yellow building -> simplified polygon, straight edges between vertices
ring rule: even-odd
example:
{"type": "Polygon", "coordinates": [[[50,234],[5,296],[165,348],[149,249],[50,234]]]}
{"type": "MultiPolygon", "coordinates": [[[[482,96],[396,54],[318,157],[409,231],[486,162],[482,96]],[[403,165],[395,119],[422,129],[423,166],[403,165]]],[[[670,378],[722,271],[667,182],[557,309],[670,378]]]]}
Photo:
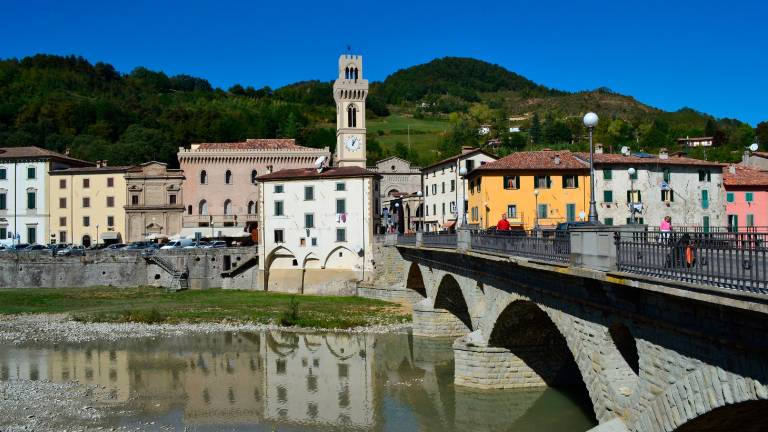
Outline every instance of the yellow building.
{"type": "Polygon", "coordinates": [[[125,210],[127,191],[124,173],[132,167],[109,167],[103,162],[99,162],[96,167],[73,168],[51,171],[50,176],[49,193],[51,212],[49,239],[52,242],[81,244],[87,247],[97,243],[120,243],[125,236],[125,210]]]}
{"type": "Polygon", "coordinates": [[[494,227],[501,218],[502,214],[506,214],[513,229],[532,229],[537,226],[544,228],[553,227],[560,222],[585,220],[589,206],[589,166],[568,151],[543,150],[545,151],[518,152],[493,162],[484,164],[470,172],[467,177],[469,191],[467,223],[482,228],[494,227]]]}

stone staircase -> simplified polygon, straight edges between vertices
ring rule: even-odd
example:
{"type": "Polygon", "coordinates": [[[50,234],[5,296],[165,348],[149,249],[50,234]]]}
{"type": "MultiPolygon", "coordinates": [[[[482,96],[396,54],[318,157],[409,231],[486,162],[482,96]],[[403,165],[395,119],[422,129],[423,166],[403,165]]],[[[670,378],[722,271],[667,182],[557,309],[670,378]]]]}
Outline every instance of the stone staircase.
{"type": "Polygon", "coordinates": [[[171,284],[166,289],[167,292],[175,292],[189,288],[188,271],[186,270],[178,270],[170,261],[156,253],[142,255],[148,262],[155,264],[171,275],[172,279],[171,284]]]}

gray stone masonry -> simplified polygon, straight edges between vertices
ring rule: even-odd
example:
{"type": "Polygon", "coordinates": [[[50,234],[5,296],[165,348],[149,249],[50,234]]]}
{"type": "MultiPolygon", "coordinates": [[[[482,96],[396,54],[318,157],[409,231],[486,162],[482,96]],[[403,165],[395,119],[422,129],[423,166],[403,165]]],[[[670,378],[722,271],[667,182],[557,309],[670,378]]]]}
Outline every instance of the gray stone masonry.
{"type": "Polygon", "coordinates": [[[433,308],[428,299],[425,300],[415,304],[413,308],[413,336],[420,336],[441,337],[456,336],[461,336],[470,332],[466,325],[447,310],[433,308]]]}
{"type": "Polygon", "coordinates": [[[542,377],[538,374],[521,359],[507,349],[496,347],[486,347],[474,346],[463,337],[456,340],[453,346],[455,362],[455,372],[454,385],[482,389],[512,389],[542,387],[547,386],[542,377]]]}

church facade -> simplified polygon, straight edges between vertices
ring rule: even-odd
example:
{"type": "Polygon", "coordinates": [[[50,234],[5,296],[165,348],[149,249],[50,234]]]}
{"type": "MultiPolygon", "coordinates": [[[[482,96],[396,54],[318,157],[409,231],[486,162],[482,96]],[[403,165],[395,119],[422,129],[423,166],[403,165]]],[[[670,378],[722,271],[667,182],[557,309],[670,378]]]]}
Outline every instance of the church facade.
{"type": "Polygon", "coordinates": [[[343,55],[339,59],[339,75],[333,87],[337,110],[337,143],[333,161],[325,160],[313,167],[277,170],[256,178],[261,185],[259,255],[265,258],[260,268],[259,286],[264,290],[285,292],[342,295],[354,294],[357,282],[373,277],[373,247],[375,203],[375,183],[379,176],[365,168],[366,153],[365,101],[368,91],[368,82],[363,77],[362,56],[343,55]]]}

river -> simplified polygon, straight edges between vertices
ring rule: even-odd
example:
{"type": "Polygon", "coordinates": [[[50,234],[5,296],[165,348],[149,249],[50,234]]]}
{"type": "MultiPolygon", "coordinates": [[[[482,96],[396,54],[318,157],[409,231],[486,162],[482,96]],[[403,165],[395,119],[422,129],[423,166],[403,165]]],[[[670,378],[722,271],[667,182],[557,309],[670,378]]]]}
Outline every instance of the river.
{"type": "Polygon", "coordinates": [[[294,431],[327,430],[354,431],[585,431],[596,424],[585,396],[554,389],[478,391],[454,386],[451,340],[418,338],[405,334],[384,334],[300,333],[270,331],[258,333],[196,334],[182,337],[135,339],[114,342],[12,346],[0,344],[0,380],[49,380],[55,382],[77,381],[106,387],[115,413],[99,421],[106,427],[131,427],[146,430],[213,431],[294,431]]]}

